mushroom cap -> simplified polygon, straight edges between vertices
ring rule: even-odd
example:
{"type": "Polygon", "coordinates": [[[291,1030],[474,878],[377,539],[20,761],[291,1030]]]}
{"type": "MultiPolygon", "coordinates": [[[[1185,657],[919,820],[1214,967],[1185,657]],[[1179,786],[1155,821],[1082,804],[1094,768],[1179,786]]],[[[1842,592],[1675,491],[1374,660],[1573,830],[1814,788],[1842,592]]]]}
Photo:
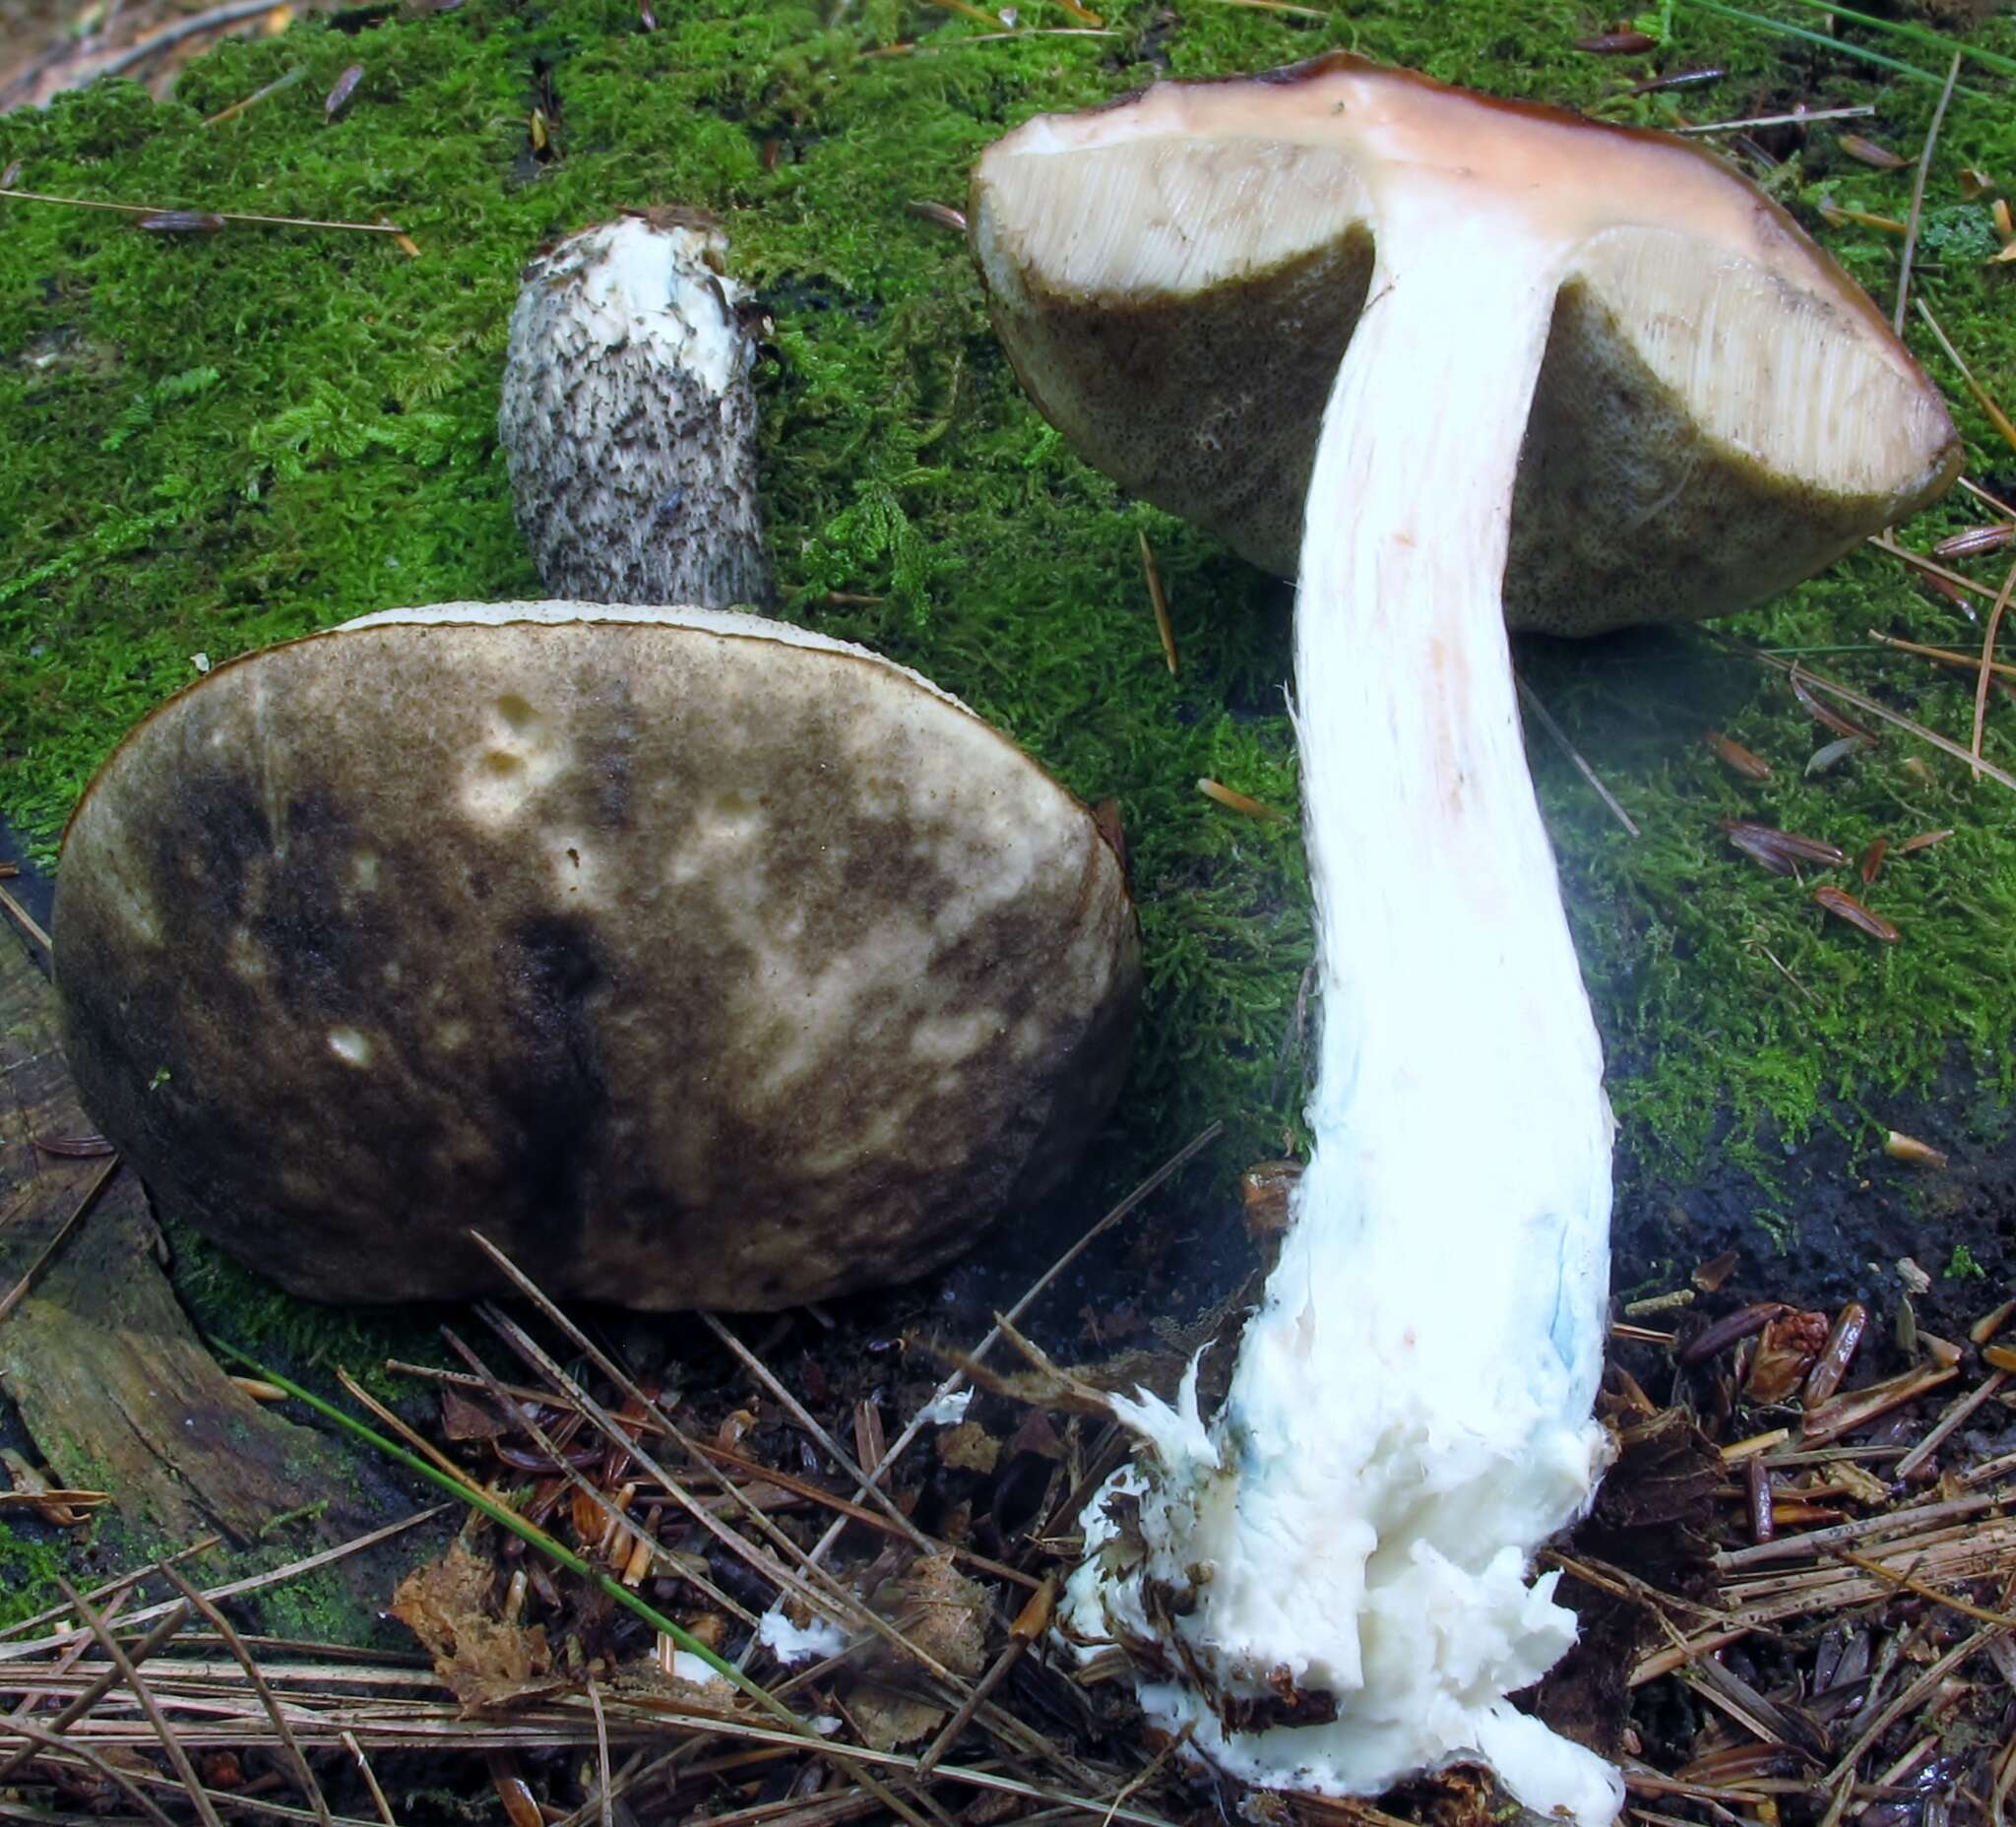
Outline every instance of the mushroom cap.
{"type": "Polygon", "coordinates": [[[502,1286],[465,1232],[478,1227],[551,1292],[649,1308],[771,1308],[920,1274],[969,1246],[987,1220],[1053,1183],[1111,1105],[1127,1067],[1138,989],[1137,930],[1120,864],[1088,809],[957,700],[871,652],[750,615],[563,603],[439,606],[369,618],[221,666],[138,725],[85,792],[65,837],[54,928],[67,1049],[85,1104],[166,1205],[294,1292],[344,1301],[466,1296],[502,1286]]]}
{"type": "MultiPolygon", "coordinates": [[[[974,172],[970,234],[998,331],[1029,393],[1084,458],[1144,498],[1208,528],[1256,564],[1293,576],[1321,412],[1371,283],[1391,170],[1451,171],[1502,200],[1506,235],[1553,235],[1570,251],[1520,458],[1503,597],[1512,626],[1567,634],[1724,613],[1774,594],[1938,495],[1957,473],[1961,452],[1943,401],[1860,290],[1785,212],[1704,151],[1671,138],[1473,94],[1340,53],[1254,78],[1166,83],[1085,114],[1036,117],[989,148],[974,172]]],[[[1422,411],[1461,415],[1421,375],[1422,411]]]]}

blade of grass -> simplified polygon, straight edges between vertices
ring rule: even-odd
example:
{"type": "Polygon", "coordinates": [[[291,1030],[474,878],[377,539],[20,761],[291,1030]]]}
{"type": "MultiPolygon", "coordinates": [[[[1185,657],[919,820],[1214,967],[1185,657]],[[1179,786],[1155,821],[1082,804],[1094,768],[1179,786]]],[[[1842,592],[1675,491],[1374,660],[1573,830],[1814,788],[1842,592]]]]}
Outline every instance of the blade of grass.
{"type": "MultiPolygon", "coordinates": [[[[1950,52],[1956,48],[1951,37],[1911,22],[1883,18],[1835,4],[1833,0],[1793,0],[1794,4],[1878,32],[1950,52]]],[[[1959,54],[2001,74],[2016,75],[2016,60],[1972,44],[1958,45],[1959,54]]]]}
{"type": "MultiPolygon", "coordinates": [[[[1797,39],[1915,79],[1934,88],[1942,86],[1941,76],[1913,64],[1872,50],[1864,46],[1724,4],[1717,0],[1687,0],[1687,4],[1705,13],[1753,28],[1768,34],[1797,39]]],[[[1994,99],[1986,92],[1957,84],[1955,93],[1977,99],[1994,99]]]]}

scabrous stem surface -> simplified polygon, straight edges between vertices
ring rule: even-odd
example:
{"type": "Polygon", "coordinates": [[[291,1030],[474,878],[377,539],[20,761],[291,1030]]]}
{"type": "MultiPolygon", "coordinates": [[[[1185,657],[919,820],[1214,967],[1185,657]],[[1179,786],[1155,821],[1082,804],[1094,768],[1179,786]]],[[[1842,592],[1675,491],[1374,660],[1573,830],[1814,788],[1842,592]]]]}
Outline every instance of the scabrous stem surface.
{"type": "Polygon", "coordinates": [[[1114,1495],[1087,1513],[1090,1557],[1074,1583],[1072,1621],[1087,1636],[1117,1636],[1168,1677],[1143,1681],[1144,1702],[1224,1767],[1261,1783],[1372,1793],[1410,1772],[1480,1752],[1528,1805],[1608,1822],[1622,1797],[1609,1767],[1510,1707],[1504,1695],[1537,1679],[1573,1640],[1573,1617],[1550,1600],[1554,1575],[1527,1584],[1530,1552],[1587,1505],[1605,1451],[1590,1412],[1601,1369],[1612,1133],[1596,1038],[1524,757],[1500,599],[1514,473],[1567,247],[1466,193],[1472,172],[1403,167],[1379,180],[1377,268],[1327,409],[1307,508],[1296,623],[1296,706],[1323,1003],[1311,1157],[1280,1261],[1245,1335],[1228,1402],[1209,1430],[1199,1419],[1192,1377],[1177,1405],[1122,1405],[1155,1449],[1114,1495]]]}

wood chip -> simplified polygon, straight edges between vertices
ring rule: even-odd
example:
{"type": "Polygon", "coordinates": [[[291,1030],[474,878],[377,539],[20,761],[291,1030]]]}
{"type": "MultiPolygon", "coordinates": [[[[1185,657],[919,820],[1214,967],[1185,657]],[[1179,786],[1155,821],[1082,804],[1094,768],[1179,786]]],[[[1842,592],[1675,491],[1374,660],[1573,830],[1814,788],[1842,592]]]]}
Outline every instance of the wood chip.
{"type": "Polygon", "coordinates": [[[1860,135],[1845,133],[1838,137],[1837,143],[1841,151],[1859,162],[1877,169],[1891,170],[1907,168],[1913,161],[1860,135]]]}
{"type": "Polygon", "coordinates": [[[1942,1151],[1913,1136],[1893,1130],[1887,1130],[1883,1152],[1892,1159],[1912,1165],[1942,1168],[1948,1165],[1948,1158],[1942,1151]]]}
{"type": "Polygon", "coordinates": [[[1736,1250],[1729,1250],[1697,1267],[1690,1278],[1696,1288],[1705,1292],[1717,1292],[1738,1266],[1739,1256],[1736,1250]]]}
{"type": "Polygon", "coordinates": [[[1283,813],[1249,796],[1209,778],[1199,778],[1196,783],[1199,791],[1224,806],[1257,820],[1278,822],[1284,817],[1283,813]]]}
{"type": "Polygon", "coordinates": [[[1974,1323],[1969,1332],[1970,1341],[1978,1346],[1984,1345],[1995,1336],[2016,1309],[2016,1299],[2003,1301],[1974,1323]]]}
{"type": "Polygon", "coordinates": [[[1723,820],[1720,825],[1731,845],[1774,874],[1792,876],[1800,864],[1818,867],[1842,866],[1849,860],[1845,851],[1830,843],[1748,821],[1723,820]]]}
{"type": "Polygon", "coordinates": [[[1872,912],[1845,891],[1829,885],[1814,888],[1812,898],[1824,911],[1871,937],[1885,943],[1897,943],[1901,938],[1901,931],[1894,923],[1872,912]]]}
{"type": "Polygon", "coordinates": [[[1749,749],[1717,729],[1706,732],[1704,740],[1713,753],[1727,766],[1742,778],[1759,783],[1768,782],[1772,777],[1772,771],[1768,763],[1749,749]]]}
{"type": "Polygon", "coordinates": [[[1971,528],[1936,542],[1931,549],[1934,556],[1947,561],[1985,554],[2001,549],[2016,533],[2016,522],[2005,521],[1971,528]]]}

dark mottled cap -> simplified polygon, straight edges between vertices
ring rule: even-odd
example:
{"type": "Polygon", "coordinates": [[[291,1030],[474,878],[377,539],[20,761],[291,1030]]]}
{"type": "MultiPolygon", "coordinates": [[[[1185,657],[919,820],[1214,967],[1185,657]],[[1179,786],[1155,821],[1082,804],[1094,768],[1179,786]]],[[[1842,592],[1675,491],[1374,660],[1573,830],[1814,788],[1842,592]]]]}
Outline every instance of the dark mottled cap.
{"type": "Polygon", "coordinates": [[[1089,811],[998,732],[926,681],[865,651],[752,616],[552,603],[429,608],[374,618],[222,666],[141,724],[99,773],[73,817],[62,857],[54,934],[69,1054],[86,1105],[166,1205],[293,1291],[342,1301],[466,1296],[500,1286],[464,1231],[478,1226],[552,1292],[652,1308],[770,1308],[917,1275],[967,1247],[989,1220],[1057,1180],[1111,1104],[1127,1067],[1138,989],[1137,930],[1120,866],[1089,811]]]}
{"type": "MultiPolygon", "coordinates": [[[[1084,457],[1144,498],[1209,528],[1257,564],[1293,575],[1320,416],[1373,274],[1382,217],[1382,173],[1405,166],[1452,168],[1502,204],[1505,235],[1555,235],[1570,251],[1518,471],[1504,597],[1512,625],[1569,634],[1730,611],[1817,571],[1861,536],[1913,512],[1950,484],[1961,455],[1944,404],[1867,298],[1782,210],[1701,149],[1656,134],[1588,122],[1555,110],[1492,100],[1339,54],[1258,78],[1164,83],[1102,109],[1032,119],[987,150],[974,173],[970,233],[998,330],[1031,396],[1084,457]]],[[[1464,402],[1437,399],[1421,375],[1422,410],[1461,417],[1464,402]]]]}

